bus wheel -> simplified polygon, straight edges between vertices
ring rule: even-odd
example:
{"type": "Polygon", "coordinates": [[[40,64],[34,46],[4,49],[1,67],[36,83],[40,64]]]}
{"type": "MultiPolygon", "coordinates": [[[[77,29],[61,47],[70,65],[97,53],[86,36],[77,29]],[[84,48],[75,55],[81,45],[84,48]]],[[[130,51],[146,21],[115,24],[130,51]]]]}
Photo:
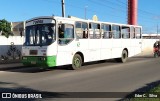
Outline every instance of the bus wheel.
{"type": "Polygon", "coordinates": [[[119,62],[125,63],[126,62],[128,58],[128,54],[126,50],[123,50],[122,53],[121,58],[116,58],[116,61],[119,62]]]}
{"type": "Polygon", "coordinates": [[[82,65],[82,59],[80,55],[79,54],[75,54],[72,61],[72,69],[75,70],[80,69],[82,65]]]}

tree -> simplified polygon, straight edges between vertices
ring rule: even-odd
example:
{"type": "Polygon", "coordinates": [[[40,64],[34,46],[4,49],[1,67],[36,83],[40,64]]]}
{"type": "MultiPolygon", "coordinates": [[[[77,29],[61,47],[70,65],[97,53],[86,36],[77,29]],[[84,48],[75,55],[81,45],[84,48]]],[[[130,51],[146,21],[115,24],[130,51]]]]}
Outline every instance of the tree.
{"type": "Polygon", "coordinates": [[[13,35],[11,33],[11,25],[7,20],[3,19],[1,20],[0,21],[0,30],[1,34],[7,37],[8,39],[9,35],[13,35]]]}

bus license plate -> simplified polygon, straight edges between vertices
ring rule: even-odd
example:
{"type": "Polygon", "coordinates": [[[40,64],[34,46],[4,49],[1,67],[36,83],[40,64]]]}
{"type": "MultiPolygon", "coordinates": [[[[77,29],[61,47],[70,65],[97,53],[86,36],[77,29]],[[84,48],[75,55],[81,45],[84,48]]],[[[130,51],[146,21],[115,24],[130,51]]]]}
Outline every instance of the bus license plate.
{"type": "Polygon", "coordinates": [[[31,64],[36,64],[36,61],[31,61],[31,64]]]}

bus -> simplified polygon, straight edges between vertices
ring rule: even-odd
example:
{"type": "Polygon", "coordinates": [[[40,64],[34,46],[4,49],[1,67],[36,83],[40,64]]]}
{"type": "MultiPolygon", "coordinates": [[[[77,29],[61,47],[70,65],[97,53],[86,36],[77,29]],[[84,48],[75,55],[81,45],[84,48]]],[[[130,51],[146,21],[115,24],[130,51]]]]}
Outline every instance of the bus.
{"type": "Polygon", "coordinates": [[[50,68],[53,67],[67,65],[71,65],[70,68],[74,70],[81,68],[84,63],[88,62],[104,60],[110,59],[114,59],[118,62],[122,62],[122,63],[126,62],[128,58],[140,53],[142,49],[142,42],[141,38],[142,32],[142,27],[140,26],[114,23],[98,21],[79,19],[66,18],[62,17],[54,16],[45,16],[43,17],[37,17],[26,21],[25,32],[25,41],[22,47],[22,64],[29,66],[37,66],[50,68]]]}

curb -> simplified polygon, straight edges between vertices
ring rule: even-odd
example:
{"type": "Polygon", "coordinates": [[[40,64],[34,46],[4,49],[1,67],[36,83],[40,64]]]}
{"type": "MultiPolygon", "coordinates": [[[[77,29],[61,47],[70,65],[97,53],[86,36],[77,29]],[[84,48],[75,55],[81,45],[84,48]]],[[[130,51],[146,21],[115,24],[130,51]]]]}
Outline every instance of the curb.
{"type": "Polygon", "coordinates": [[[0,71],[4,70],[15,69],[19,68],[24,67],[22,63],[12,63],[8,64],[0,64],[0,71]]]}

